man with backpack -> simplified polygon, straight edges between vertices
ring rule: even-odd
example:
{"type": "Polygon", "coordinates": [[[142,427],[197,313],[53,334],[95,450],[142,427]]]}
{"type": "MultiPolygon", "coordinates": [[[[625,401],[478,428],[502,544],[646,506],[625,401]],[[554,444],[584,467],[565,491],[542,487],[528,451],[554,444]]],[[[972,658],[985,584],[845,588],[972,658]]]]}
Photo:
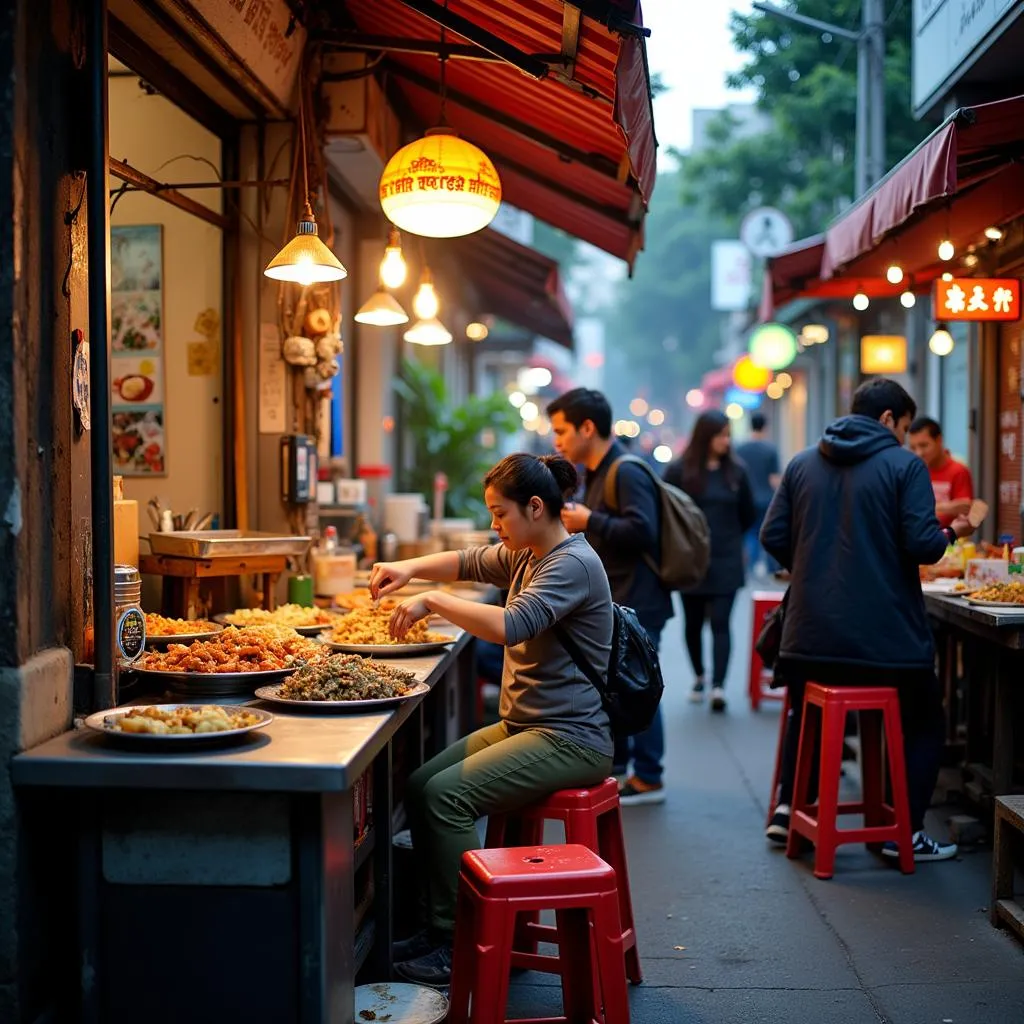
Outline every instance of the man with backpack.
{"type": "MultiPolygon", "coordinates": [[[[656,476],[639,460],[629,456],[624,446],[612,436],[612,411],[602,392],[576,387],[547,406],[558,453],[586,469],[583,503],[568,504],[562,511],[563,524],[572,533],[584,533],[605,567],[615,602],[633,608],[656,650],[665,624],[673,615],[671,592],[660,579],[657,564],[661,556],[661,486],[656,476]],[[610,474],[613,494],[607,490],[610,474]]],[[[664,731],[660,707],[649,727],[635,736],[615,736],[614,772],[624,779],[620,786],[620,801],[626,805],[664,802],[663,781],[664,731]]]]}

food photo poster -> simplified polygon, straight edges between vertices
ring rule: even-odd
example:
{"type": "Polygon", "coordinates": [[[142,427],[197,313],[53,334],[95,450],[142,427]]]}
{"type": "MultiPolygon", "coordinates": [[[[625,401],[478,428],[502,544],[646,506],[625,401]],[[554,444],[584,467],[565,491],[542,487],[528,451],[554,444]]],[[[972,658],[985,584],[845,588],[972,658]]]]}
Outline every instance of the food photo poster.
{"type": "Polygon", "coordinates": [[[125,476],[166,476],[166,452],[164,378],[162,230],[161,225],[133,225],[111,227],[111,353],[114,472],[125,476]]]}

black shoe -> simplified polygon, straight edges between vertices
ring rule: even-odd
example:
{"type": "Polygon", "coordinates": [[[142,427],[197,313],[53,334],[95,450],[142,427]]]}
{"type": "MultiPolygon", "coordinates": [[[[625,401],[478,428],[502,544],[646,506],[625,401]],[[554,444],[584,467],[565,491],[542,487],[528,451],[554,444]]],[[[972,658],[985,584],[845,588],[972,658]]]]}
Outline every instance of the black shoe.
{"type": "Polygon", "coordinates": [[[428,930],[424,928],[418,931],[408,938],[394,942],[392,948],[392,962],[397,964],[415,960],[428,954],[437,948],[438,942],[432,938],[428,930]]]}
{"type": "Polygon", "coordinates": [[[780,844],[787,844],[790,822],[790,809],[788,805],[779,804],[776,809],[766,829],[765,835],[768,840],[780,844]]]}
{"type": "Polygon", "coordinates": [[[394,973],[405,981],[437,988],[444,988],[450,985],[453,957],[452,946],[447,943],[436,948],[430,953],[408,962],[395,964],[394,973]]]}
{"type": "Polygon", "coordinates": [[[694,683],[689,697],[690,703],[701,704],[704,698],[705,684],[703,679],[698,678],[694,683]]]}
{"type": "Polygon", "coordinates": [[[711,693],[711,701],[710,708],[712,712],[725,712],[727,705],[724,690],[721,686],[713,686],[711,693]]]}

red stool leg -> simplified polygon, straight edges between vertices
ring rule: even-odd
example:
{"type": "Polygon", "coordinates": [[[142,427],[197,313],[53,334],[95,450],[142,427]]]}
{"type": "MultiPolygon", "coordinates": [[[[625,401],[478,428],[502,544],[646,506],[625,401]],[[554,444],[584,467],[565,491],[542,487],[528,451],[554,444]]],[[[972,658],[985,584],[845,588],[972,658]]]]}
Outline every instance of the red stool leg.
{"type": "Polygon", "coordinates": [[[778,740],[766,822],[766,827],[771,821],[777,805],[784,745],[790,716],[790,704],[789,691],[787,687],[784,697],[780,720],[778,740]]]}
{"type": "Polygon", "coordinates": [[[563,1013],[567,1021],[589,1021],[600,1017],[601,980],[596,963],[596,954],[592,947],[592,933],[586,908],[557,909],[556,924],[563,1002],[563,1013]]]}
{"type": "Polygon", "coordinates": [[[890,781],[892,790],[895,819],[899,832],[898,844],[900,869],[905,874],[913,873],[915,869],[913,853],[911,824],[904,751],[904,742],[900,717],[898,698],[894,695],[885,707],[884,716],[886,743],[890,768],[890,781]]]}
{"type": "Polygon", "coordinates": [[[762,602],[755,599],[753,603],[751,636],[750,641],[750,660],[748,684],[749,697],[752,710],[759,710],[761,699],[761,673],[763,669],[763,662],[756,649],[756,640],[763,626],[766,610],[762,602]]]}
{"type": "Polygon", "coordinates": [[[817,832],[814,873],[817,878],[826,879],[833,877],[837,838],[837,816],[843,742],[845,727],[845,710],[841,705],[829,704],[823,710],[817,822],[817,832]]]}
{"type": "MultiPolygon", "coordinates": [[[[860,749],[860,762],[864,823],[866,827],[882,826],[890,823],[886,805],[884,787],[882,732],[883,720],[882,711],[861,711],[859,715],[860,749]]],[[[878,843],[867,843],[868,849],[877,852],[882,846],[878,843]]]]}
{"type": "Polygon", "coordinates": [[[809,812],[808,796],[813,759],[816,755],[819,736],[821,708],[805,700],[801,723],[791,816],[791,825],[787,842],[786,855],[790,860],[799,856],[807,841],[793,826],[799,814],[809,812]]]}
{"type": "Polygon", "coordinates": [[[613,892],[597,896],[593,908],[594,934],[596,945],[597,968],[603,1000],[604,1024],[629,1024],[629,1007],[624,966],[622,928],[618,912],[618,898],[613,892]]]}
{"type": "Polygon", "coordinates": [[[622,828],[620,807],[617,803],[614,808],[600,815],[597,822],[598,846],[597,852],[615,871],[618,891],[619,911],[625,949],[625,961],[626,975],[631,984],[640,984],[643,979],[642,970],[637,947],[637,941],[631,899],[627,859],[622,828]]]}

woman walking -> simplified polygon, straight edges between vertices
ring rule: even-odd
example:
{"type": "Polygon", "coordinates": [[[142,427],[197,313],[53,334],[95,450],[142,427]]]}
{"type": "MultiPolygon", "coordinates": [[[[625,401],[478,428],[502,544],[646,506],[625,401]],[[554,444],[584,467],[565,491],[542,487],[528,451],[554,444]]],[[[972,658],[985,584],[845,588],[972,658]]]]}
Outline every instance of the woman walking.
{"type": "Polygon", "coordinates": [[[682,594],[685,623],[685,640],[695,677],[690,700],[699,704],[704,698],[706,680],[702,636],[705,621],[710,621],[713,640],[711,688],[711,711],[721,712],[726,708],[724,688],[731,650],[730,618],[736,592],[744,585],[744,536],[756,520],[756,510],[750,483],[743,465],[732,456],[730,421],[721,411],[713,410],[702,414],[695,424],[690,441],[683,455],[668,466],[664,479],[692,496],[708,520],[711,540],[709,571],[700,585],[682,594]]]}
{"type": "Polygon", "coordinates": [[[501,544],[375,565],[369,583],[374,599],[401,589],[413,577],[439,582],[470,580],[489,583],[510,592],[504,608],[473,602],[437,589],[405,600],[394,610],[390,632],[400,639],[415,622],[435,612],[482,639],[505,647],[498,723],[481,729],[458,741],[410,775],[405,801],[417,857],[427,889],[428,928],[393,947],[396,974],[409,981],[441,987],[449,983],[459,867],[462,853],[480,846],[475,822],[489,813],[513,811],[561,789],[594,786],[610,775],[613,749],[609,720],[596,689],[579,670],[553,630],[557,625],[570,634],[601,677],[607,675],[613,620],[610,589],[602,563],[582,534],[569,535],[559,518],[565,497],[576,489],[577,475],[573,465],[561,457],[518,454],[503,458],[484,478],[484,497],[501,544]]]}

